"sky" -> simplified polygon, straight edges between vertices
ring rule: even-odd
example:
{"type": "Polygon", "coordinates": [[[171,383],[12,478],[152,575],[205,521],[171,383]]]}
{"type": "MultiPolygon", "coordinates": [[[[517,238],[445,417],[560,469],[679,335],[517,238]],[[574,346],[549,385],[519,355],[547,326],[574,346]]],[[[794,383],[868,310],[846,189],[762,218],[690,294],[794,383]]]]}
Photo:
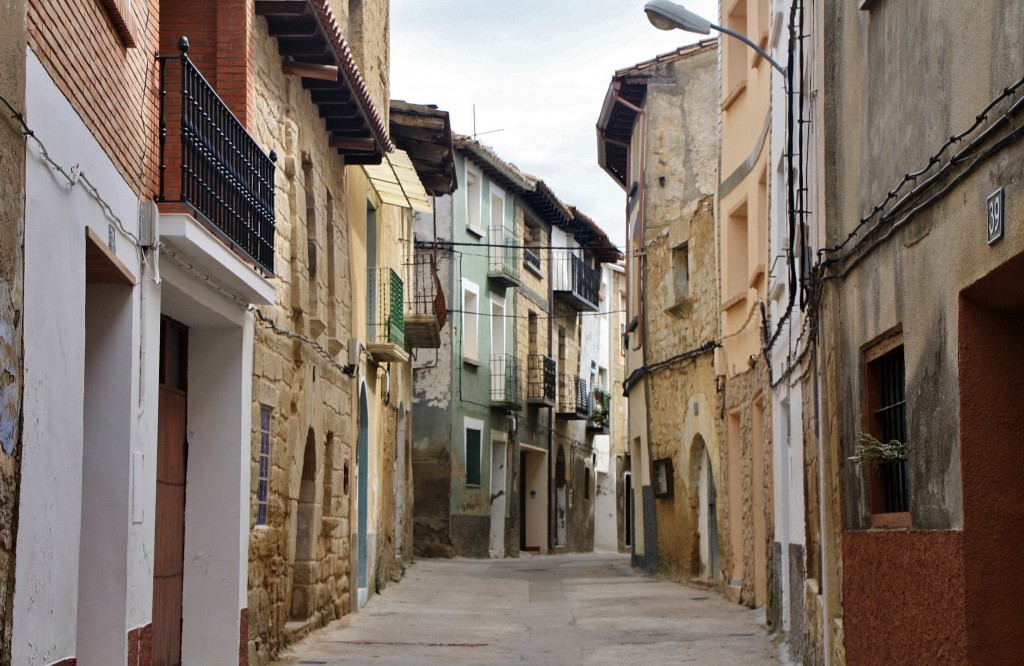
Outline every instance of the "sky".
{"type": "MultiPolygon", "coordinates": [[[[422,104],[434,104],[450,113],[453,131],[472,136],[475,104],[477,140],[494,148],[500,157],[545,181],[562,201],[592,217],[621,248],[625,239],[625,191],[598,166],[595,125],[613,72],[697,41],[701,36],[677,30],[665,32],[653,28],[643,12],[643,0],[391,0],[391,98],[422,104]]],[[[685,7],[717,23],[717,0],[685,0],[685,7]]]]}

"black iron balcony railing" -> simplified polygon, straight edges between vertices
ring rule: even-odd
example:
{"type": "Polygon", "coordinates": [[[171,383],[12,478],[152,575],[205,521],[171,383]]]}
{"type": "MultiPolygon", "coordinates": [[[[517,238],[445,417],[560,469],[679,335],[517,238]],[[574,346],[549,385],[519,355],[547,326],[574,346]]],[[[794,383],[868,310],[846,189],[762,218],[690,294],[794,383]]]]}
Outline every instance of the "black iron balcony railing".
{"type": "Polygon", "coordinates": [[[368,280],[370,293],[368,317],[369,327],[369,342],[375,344],[389,343],[403,348],[405,344],[404,290],[403,282],[396,272],[389,268],[369,268],[368,280]]]}
{"type": "Polygon", "coordinates": [[[519,359],[513,355],[503,354],[491,354],[491,406],[512,410],[522,409],[522,388],[521,371],[519,359]]]}
{"type": "Polygon", "coordinates": [[[440,331],[446,323],[448,314],[445,296],[438,274],[435,255],[425,253],[417,253],[410,267],[412,284],[410,289],[406,320],[406,341],[410,348],[438,348],[440,344],[440,331]]]}
{"type": "Polygon", "coordinates": [[[527,381],[527,395],[529,403],[554,406],[557,398],[556,388],[557,384],[556,363],[554,359],[540,354],[530,354],[528,358],[527,381]]]}
{"type": "Polygon", "coordinates": [[[188,57],[188,40],[183,37],[179,43],[180,56],[158,56],[160,71],[160,154],[158,203],[181,203],[230,247],[272,276],[274,269],[274,194],[275,152],[266,155],[188,57]]]}
{"type": "Polygon", "coordinates": [[[590,415],[587,421],[587,430],[596,433],[606,433],[609,426],[610,420],[611,394],[605,389],[598,387],[594,387],[591,393],[592,397],[592,402],[590,411],[590,415]]]}
{"type": "Polygon", "coordinates": [[[556,415],[570,419],[579,420],[587,419],[589,415],[589,398],[587,390],[587,381],[575,374],[561,373],[558,380],[558,398],[556,410],[556,415]]]}
{"type": "Polygon", "coordinates": [[[582,259],[568,251],[561,251],[556,254],[553,263],[552,287],[555,295],[563,298],[578,310],[598,311],[600,278],[598,271],[588,266],[582,259]]]}
{"type": "Polygon", "coordinates": [[[520,282],[520,264],[518,260],[521,236],[511,229],[501,226],[492,226],[490,230],[489,239],[490,248],[488,277],[508,286],[517,286],[520,282]]]}

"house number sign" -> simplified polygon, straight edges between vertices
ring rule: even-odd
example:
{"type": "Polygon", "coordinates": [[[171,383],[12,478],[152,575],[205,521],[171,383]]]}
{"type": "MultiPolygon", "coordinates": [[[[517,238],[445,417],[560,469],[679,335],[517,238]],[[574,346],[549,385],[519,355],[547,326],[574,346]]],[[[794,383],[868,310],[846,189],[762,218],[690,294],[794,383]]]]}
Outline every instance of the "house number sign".
{"type": "Polygon", "coordinates": [[[1005,189],[1001,187],[987,199],[987,232],[988,244],[992,245],[1003,238],[1005,226],[1004,214],[1005,208],[1005,189]]]}

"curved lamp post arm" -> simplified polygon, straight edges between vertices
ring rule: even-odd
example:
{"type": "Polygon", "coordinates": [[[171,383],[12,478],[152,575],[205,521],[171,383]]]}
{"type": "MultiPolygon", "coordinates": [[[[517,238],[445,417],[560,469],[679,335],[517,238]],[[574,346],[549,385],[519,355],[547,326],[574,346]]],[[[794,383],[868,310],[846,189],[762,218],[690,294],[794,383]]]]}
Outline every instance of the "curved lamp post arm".
{"type": "Polygon", "coordinates": [[[653,26],[661,30],[667,30],[678,29],[689,32],[707,35],[712,29],[740,40],[760,55],[786,78],[787,70],[755,43],[742,34],[727,28],[714,24],[671,0],[649,0],[645,5],[644,10],[653,26]]]}
{"type": "Polygon", "coordinates": [[[787,76],[787,69],[773,59],[768,53],[748,38],[742,34],[727,28],[713,24],[709,24],[711,28],[722,33],[738,39],[743,42],[760,55],[785,77],[787,76]]]}

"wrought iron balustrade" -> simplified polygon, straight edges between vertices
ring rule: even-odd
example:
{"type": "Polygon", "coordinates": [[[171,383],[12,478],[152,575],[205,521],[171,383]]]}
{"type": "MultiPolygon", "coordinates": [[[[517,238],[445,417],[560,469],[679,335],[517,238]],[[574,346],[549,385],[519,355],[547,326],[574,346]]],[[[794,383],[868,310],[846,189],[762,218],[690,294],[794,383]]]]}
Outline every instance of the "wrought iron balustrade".
{"type": "Polygon", "coordinates": [[[275,228],[274,195],[275,153],[266,154],[209,84],[188,56],[188,40],[183,37],[179,43],[180,56],[158,56],[160,81],[160,154],[158,203],[181,203],[230,247],[271,275],[274,271],[274,242],[275,228]]]}
{"type": "Polygon", "coordinates": [[[909,501],[908,466],[906,458],[877,464],[877,470],[881,477],[884,496],[884,513],[890,513],[905,512],[909,511],[909,501]]]}
{"type": "Polygon", "coordinates": [[[404,348],[405,342],[404,288],[403,282],[396,272],[389,268],[370,268],[368,278],[370,297],[368,317],[369,327],[369,342],[376,344],[388,343],[404,348]]]}
{"type": "Polygon", "coordinates": [[[556,296],[563,298],[578,310],[598,311],[600,276],[598,271],[590,267],[579,257],[569,251],[560,251],[556,254],[553,264],[552,287],[556,296]]]}
{"type": "Polygon", "coordinates": [[[436,259],[433,254],[417,252],[413,262],[409,267],[411,275],[411,281],[406,319],[406,342],[412,348],[438,348],[440,344],[440,332],[446,323],[448,315],[446,300],[438,273],[436,259]]]}
{"type": "Polygon", "coordinates": [[[519,359],[513,355],[505,354],[491,354],[491,402],[492,406],[513,410],[522,409],[522,383],[519,359]]]}
{"type": "Polygon", "coordinates": [[[582,420],[589,418],[589,399],[586,380],[575,374],[561,373],[558,380],[558,397],[556,415],[575,420],[582,420]]]}
{"type": "Polygon", "coordinates": [[[554,406],[557,397],[556,388],[557,384],[556,363],[554,359],[540,354],[529,354],[528,359],[527,380],[528,402],[554,406]]]}
{"type": "Polygon", "coordinates": [[[520,264],[518,260],[519,250],[521,243],[521,235],[505,226],[491,226],[489,237],[489,277],[508,286],[517,286],[520,282],[520,264]]]}

